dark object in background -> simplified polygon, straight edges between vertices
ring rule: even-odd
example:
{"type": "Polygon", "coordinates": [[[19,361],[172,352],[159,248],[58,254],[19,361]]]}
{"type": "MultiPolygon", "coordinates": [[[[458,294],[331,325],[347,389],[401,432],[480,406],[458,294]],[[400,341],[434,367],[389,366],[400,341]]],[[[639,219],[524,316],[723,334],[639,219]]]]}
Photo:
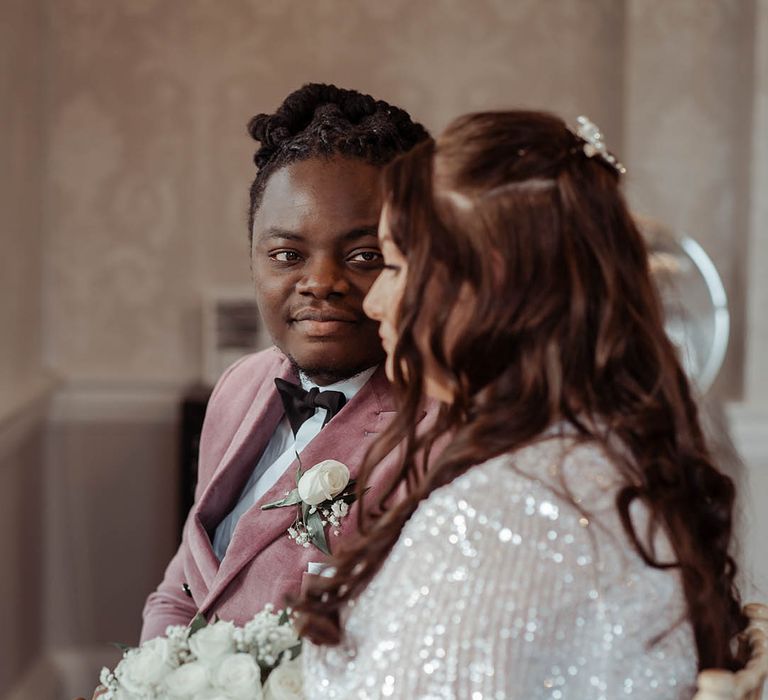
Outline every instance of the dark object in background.
{"type": "Polygon", "coordinates": [[[198,384],[193,386],[183,395],[181,405],[180,458],[179,503],[179,540],[188,513],[194,501],[194,493],[197,481],[198,471],[199,442],[208,401],[213,388],[207,385],[198,384]]]}

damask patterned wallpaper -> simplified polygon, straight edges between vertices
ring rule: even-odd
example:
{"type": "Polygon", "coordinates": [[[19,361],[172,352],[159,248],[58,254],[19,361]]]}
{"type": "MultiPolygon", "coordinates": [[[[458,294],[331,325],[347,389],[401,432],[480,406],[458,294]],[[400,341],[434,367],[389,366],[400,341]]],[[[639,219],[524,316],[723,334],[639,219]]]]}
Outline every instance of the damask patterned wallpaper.
{"type": "Polygon", "coordinates": [[[43,35],[43,3],[37,0],[3,0],[0,4],[0,559],[3,563],[0,576],[0,697],[4,697],[16,678],[43,647],[41,603],[44,575],[40,554],[42,523],[38,497],[42,490],[43,445],[39,399],[43,383],[41,357],[42,222],[41,217],[43,153],[43,61],[39,51],[43,35]],[[35,494],[36,507],[28,508],[30,494],[35,494]]]}
{"type": "Polygon", "coordinates": [[[661,220],[698,240],[713,258],[727,287],[733,324],[730,349],[718,383],[719,390],[733,399],[740,394],[743,359],[746,249],[750,200],[749,187],[753,86],[752,75],[755,18],[754,3],[735,1],[684,1],[630,0],[627,4],[625,95],[625,153],[631,170],[627,185],[636,211],[661,220]]]}
{"type": "Polygon", "coordinates": [[[750,235],[746,268],[748,309],[749,313],[746,324],[745,391],[747,399],[768,404],[768,354],[765,350],[768,345],[768,236],[768,0],[758,0],[756,18],[754,84],[754,118],[752,126],[752,152],[750,160],[752,165],[750,189],[751,198],[750,235]]]}
{"type": "Polygon", "coordinates": [[[472,109],[518,105],[548,107],[573,117],[582,110],[592,115],[616,141],[621,135],[621,66],[623,7],[613,0],[570,0],[543,4],[534,0],[466,2],[451,0],[424,3],[364,1],[270,2],[191,0],[59,0],[50,3],[50,39],[48,48],[50,153],[47,171],[46,345],[50,362],[69,380],[177,382],[197,377],[200,369],[199,302],[204,287],[249,285],[245,214],[254,146],[245,133],[245,122],[256,112],[273,109],[289,91],[308,81],[331,81],[365,90],[403,105],[432,129],[439,129],[453,116],[472,109]]]}
{"type": "Polygon", "coordinates": [[[274,108],[289,91],[307,81],[330,81],[361,89],[403,105],[434,131],[461,112],[485,108],[519,106],[548,108],[572,119],[585,112],[602,126],[609,143],[630,166],[629,192],[640,210],[692,233],[713,254],[727,282],[736,309],[735,341],[723,382],[734,394],[740,384],[744,254],[749,134],[752,0],[561,0],[543,3],[538,0],[428,0],[277,2],[239,0],[58,0],[49,3],[47,130],[50,138],[46,188],[45,344],[50,364],[73,381],[180,382],[196,378],[200,371],[200,298],[204,288],[249,285],[245,213],[253,147],[243,128],[251,114],[274,108]]]}
{"type": "Polygon", "coordinates": [[[0,421],[20,403],[29,399],[41,371],[41,347],[42,229],[41,216],[43,153],[43,61],[38,51],[43,32],[42,4],[36,0],[8,0],[0,5],[0,214],[0,366],[0,421]]]}

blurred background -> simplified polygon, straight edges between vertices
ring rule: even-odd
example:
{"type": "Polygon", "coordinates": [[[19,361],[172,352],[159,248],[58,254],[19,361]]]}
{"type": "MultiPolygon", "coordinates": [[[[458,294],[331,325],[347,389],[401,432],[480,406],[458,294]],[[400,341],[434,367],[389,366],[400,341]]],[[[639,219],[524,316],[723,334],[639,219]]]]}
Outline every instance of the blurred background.
{"type": "Polygon", "coordinates": [[[274,109],[289,92],[308,81],[335,82],[401,105],[434,132],[460,113],[487,108],[530,107],[555,111],[571,122],[585,113],[602,127],[608,145],[627,166],[626,191],[634,211],[658,222],[673,236],[693,238],[709,254],[726,289],[730,319],[729,345],[718,376],[703,399],[715,445],[740,482],[740,551],[746,599],[768,595],[768,386],[768,0],[108,0],[0,0],[0,698],[68,698],[92,690],[100,664],[116,660],[108,641],[137,642],[143,600],[158,581],[178,542],[189,438],[182,426],[182,403],[213,371],[205,350],[206,306],[213,293],[240,295],[250,287],[246,216],[254,146],[244,128],[250,116],[274,109]]]}

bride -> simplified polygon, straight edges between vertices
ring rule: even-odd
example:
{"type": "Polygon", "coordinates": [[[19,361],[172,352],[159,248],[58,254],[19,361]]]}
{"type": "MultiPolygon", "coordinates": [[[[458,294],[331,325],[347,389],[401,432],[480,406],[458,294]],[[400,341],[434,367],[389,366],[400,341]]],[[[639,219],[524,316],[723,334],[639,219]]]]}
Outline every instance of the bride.
{"type": "Polygon", "coordinates": [[[583,119],[576,134],[555,117],[542,113],[513,111],[470,115],[454,121],[443,134],[394,162],[386,171],[385,202],[379,233],[386,266],[366,299],[365,311],[380,323],[387,365],[402,410],[369,454],[358,485],[362,494],[379,458],[407,435],[400,474],[377,503],[366,502],[360,539],[335,560],[335,575],[316,583],[298,605],[304,636],[305,694],[310,698],[450,698],[479,700],[691,697],[698,667],[739,667],[729,641],[745,626],[734,586],[735,565],[729,553],[734,485],[717,468],[703,438],[691,392],[674,349],[664,334],[660,306],[648,273],[645,248],[618,189],[623,166],[608,152],[595,126],[583,119]],[[443,402],[440,416],[427,436],[417,438],[413,429],[425,394],[443,402]],[[425,467],[430,447],[438,439],[448,444],[428,471],[425,467]]]}

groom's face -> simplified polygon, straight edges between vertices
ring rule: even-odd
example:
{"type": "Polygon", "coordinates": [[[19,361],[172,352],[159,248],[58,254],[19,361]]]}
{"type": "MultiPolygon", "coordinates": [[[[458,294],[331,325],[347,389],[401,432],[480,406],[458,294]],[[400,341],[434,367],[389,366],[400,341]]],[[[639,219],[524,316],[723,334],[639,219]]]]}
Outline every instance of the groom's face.
{"type": "Polygon", "coordinates": [[[377,234],[377,227],[380,210],[380,169],[359,160],[342,158],[315,158],[287,165],[269,177],[254,219],[252,251],[252,268],[259,310],[276,345],[311,378],[321,385],[340,380],[381,362],[384,356],[377,331],[378,324],[367,317],[362,310],[362,301],[381,270],[382,260],[377,234]]]}

